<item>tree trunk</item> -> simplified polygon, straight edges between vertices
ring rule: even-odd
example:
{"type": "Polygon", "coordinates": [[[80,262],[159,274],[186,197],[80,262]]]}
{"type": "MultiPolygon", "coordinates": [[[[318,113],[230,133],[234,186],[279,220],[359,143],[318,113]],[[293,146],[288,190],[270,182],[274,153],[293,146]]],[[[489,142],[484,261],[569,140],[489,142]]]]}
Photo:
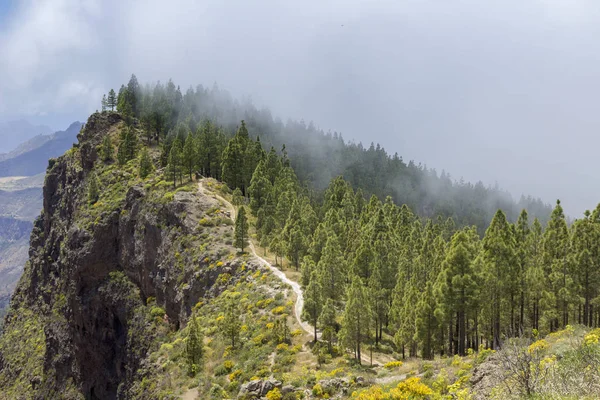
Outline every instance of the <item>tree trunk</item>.
{"type": "Polygon", "coordinates": [[[478,350],[479,348],[479,341],[478,322],[478,317],[477,308],[475,311],[474,327],[475,335],[475,349],[473,350],[478,350]]]}
{"type": "Polygon", "coordinates": [[[465,313],[464,311],[460,311],[457,316],[458,320],[458,351],[459,355],[463,356],[466,354],[465,351],[465,313]]]}
{"type": "Polygon", "coordinates": [[[500,329],[501,325],[500,318],[500,306],[498,300],[499,299],[496,299],[496,303],[494,306],[495,310],[494,323],[494,349],[500,349],[501,345],[500,340],[500,329]]]}
{"type": "Polygon", "coordinates": [[[519,334],[522,334],[524,329],[524,319],[525,299],[524,291],[522,288],[520,295],[520,306],[519,327],[519,334]]]}
{"type": "Polygon", "coordinates": [[[510,307],[511,305],[510,318],[511,320],[509,329],[510,329],[512,335],[515,335],[516,328],[515,330],[516,322],[514,316],[514,295],[512,292],[510,295],[510,307]]]}

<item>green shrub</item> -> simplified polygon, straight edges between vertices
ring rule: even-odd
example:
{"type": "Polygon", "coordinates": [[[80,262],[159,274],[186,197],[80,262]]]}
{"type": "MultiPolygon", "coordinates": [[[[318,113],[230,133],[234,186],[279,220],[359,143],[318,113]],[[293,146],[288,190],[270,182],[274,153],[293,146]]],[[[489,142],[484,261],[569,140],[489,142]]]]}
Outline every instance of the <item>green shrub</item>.
{"type": "Polygon", "coordinates": [[[152,317],[156,318],[157,317],[163,317],[165,314],[165,310],[162,308],[157,306],[153,306],[151,309],[150,313],[152,317]]]}

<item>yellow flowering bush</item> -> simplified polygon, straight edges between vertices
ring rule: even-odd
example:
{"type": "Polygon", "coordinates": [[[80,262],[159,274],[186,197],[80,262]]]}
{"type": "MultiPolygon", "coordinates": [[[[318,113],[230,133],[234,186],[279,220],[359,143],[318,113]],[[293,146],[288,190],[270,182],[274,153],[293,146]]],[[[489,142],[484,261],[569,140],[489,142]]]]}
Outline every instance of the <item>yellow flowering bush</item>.
{"type": "Polygon", "coordinates": [[[284,343],[281,343],[276,346],[276,350],[279,352],[283,351],[287,351],[289,348],[288,344],[284,343]]]}
{"type": "Polygon", "coordinates": [[[220,274],[217,279],[217,283],[221,284],[225,284],[229,282],[231,279],[231,275],[228,273],[222,273],[224,274],[220,274]]]}
{"type": "Polygon", "coordinates": [[[228,371],[230,371],[232,370],[234,366],[234,362],[230,360],[225,360],[223,364],[224,368],[228,371]]]}
{"type": "Polygon", "coordinates": [[[598,344],[598,342],[600,338],[599,336],[593,333],[588,333],[590,334],[585,335],[584,340],[584,344],[587,346],[598,344]]]}
{"type": "Polygon", "coordinates": [[[324,392],[322,386],[318,383],[313,386],[312,391],[313,396],[318,397],[319,397],[323,396],[324,392]]]}
{"type": "Polygon", "coordinates": [[[547,341],[543,339],[536,341],[529,346],[527,351],[530,354],[538,353],[548,349],[549,345],[547,341]]]}
{"type": "Polygon", "coordinates": [[[379,386],[373,386],[366,390],[352,393],[352,399],[361,400],[409,400],[426,399],[434,393],[431,388],[420,382],[420,379],[416,377],[406,379],[388,392],[386,392],[379,386]]]}
{"type": "Polygon", "coordinates": [[[252,339],[252,340],[255,345],[259,345],[267,341],[264,335],[263,334],[259,334],[252,339]]]}
{"type": "Polygon", "coordinates": [[[280,400],[282,399],[282,395],[279,389],[278,388],[274,388],[266,394],[266,398],[269,400],[280,400]]]}
{"type": "Polygon", "coordinates": [[[425,397],[434,393],[429,387],[424,384],[420,382],[420,378],[414,377],[399,383],[396,388],[391,390],[392,396],[398,396],[391,399],[412,399],[427,398],[425,397]]]}
{"type": "Polygon", "coordinates": [[[275,307],[272,311],[272,313],[276,315],[281,314],[285,312],[285,307],[283,306],[277,306],[279,307],[275,307]]]}
{"type": "Polygon", "coordinates": [[[384,367],[385,368],[389,370],[401,367],[403,364],[403,362],[401,361],[392,361],[385,364],[384,367]]]}
{"type": "Polygon", "coordinates": [[[229,377],[230,382],[236,381],[241,374],[242,374],[242,370],[238,369],[236,370],[230,374],[229,373],[228,379],[229,377]]]}
{"type": "Polygon", "coordinates": [[[297,344],[292,347],[291,350],[290,350],[292,354],[296,354],[303,349],[301,344],[297,344]]]}

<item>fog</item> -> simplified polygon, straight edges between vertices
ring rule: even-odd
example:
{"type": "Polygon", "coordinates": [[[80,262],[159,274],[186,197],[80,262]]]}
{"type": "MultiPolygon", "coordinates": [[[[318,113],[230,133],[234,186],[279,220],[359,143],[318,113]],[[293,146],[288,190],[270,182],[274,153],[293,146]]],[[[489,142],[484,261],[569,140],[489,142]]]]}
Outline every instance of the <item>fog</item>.
{"type": "Polygon", "coordinates": [[[5,0],[0,6],[0,120],[23,118],[61,130],[99,108],[102,94],[127,82],[133,71],[141,83],[172,78],[185,89],[187,85],[217,83],[238,97],[250,96],[257,106],[268,106],[275,116],[313,121],[317,126],[342,132],[345,138],[366,143],[379,142],[390,152],[450,173],[452,178],[501,186],[518,199],[522,193],[538,196],[549,203],[558,198],[572,217],[600,202],[600,189],[594,175],[598,169],[600,72],[600,3],[593,1],[562,0],[444,1],[306,1],[302,2],[193,0],[149,1],[5,0]]]}

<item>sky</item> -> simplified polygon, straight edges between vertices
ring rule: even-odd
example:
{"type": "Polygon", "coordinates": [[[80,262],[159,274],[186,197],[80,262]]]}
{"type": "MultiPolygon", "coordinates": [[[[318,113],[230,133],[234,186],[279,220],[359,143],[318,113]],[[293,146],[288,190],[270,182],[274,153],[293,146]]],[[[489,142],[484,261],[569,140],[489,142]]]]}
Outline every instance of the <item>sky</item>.
{"type": "Polygon", "coordinates": [[[381,143],[388,151],[450,173],[453,178],[499,186],[510,191],[517,200],[522,193],[537,196],[552,204],[558,197],[573,218],[600,202],[600,187],[597,183],[600,111],[600,2],[589,0],[317,0],[293,1],[267,0],[169,0],[0,0],[0,121],[21,118],[60,129],[100,108],[101,95],[127,81],[133,71],[141,83],[172,79],[184,89],[191,85],[217,83],[237,97],[250,96],[256,105],[269,107],[275,116],[313,121],[320,128],[341,132],[347,140],[381,143]]]}

